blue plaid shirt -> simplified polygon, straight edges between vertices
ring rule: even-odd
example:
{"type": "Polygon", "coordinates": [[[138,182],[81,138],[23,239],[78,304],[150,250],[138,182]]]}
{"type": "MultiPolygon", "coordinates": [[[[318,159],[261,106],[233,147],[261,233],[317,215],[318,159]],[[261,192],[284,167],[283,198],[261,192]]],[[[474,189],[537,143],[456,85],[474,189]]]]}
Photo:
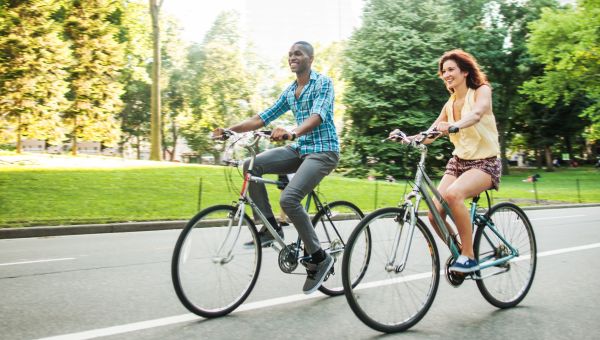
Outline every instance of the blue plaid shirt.
{"type": "Polygon", "coordinates": [[[259,116],[263,121],[266,126],[280,116],[290,110],[293,112],[298,127],[313,114],[318,114],[321,118],[322,123],[308,133],[298,138],[297,143],[290,145],[294,148],[302,155],[310,153],[315,153],[329,151],[339,152],[339,143],[333,120],[334,89],[331,79],[314,71],[311,71],[309,83],[305,85],[298,99],[295,98],[295,92],[297,88],[297,82],[295,81],[282,93],[278,99],[271,107],[259,114],[259,116]]]}

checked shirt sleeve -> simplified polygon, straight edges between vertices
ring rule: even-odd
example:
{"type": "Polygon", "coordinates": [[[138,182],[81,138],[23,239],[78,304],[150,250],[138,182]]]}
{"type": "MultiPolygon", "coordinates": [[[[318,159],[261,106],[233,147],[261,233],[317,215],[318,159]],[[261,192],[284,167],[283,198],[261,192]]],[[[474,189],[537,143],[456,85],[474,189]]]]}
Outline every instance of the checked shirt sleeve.
{"type": "Polygon", "coordinates": [[[263,121],[265,126],[279,117],[290,109],[289,105],[287,101],[287,96],[289,89],[282,93],[276,102],[269,108],[258,115],[263,121]]]}
{"type": "Polygon", "coordinates": [[[326,119],[331,119],[331,115],[333,114],[334,92],[332,80],[326,77],[323,77],[317,82],[315,90],[317,94],[313,103],[312,107],[310,111],[311,114],[317,114],[321,117],[322,121],[326,121],[326,119]]]}

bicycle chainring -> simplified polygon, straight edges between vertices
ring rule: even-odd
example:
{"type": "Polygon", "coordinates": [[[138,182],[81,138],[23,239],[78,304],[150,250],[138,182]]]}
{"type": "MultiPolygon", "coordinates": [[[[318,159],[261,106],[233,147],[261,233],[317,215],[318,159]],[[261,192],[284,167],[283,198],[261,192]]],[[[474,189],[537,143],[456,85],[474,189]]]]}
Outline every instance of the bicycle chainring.
{"type": "Polygon", "coordinates": [[[446,262],[445,265],[445,277],[449,284],[455,287],[459,287],[464,281],[465,279],[465,275],[461,273],[456,273],[449,270],[450,266],[454,263],[454,259],[451,255],[446,262]]]}
{"type": "Polygon", "coordinates": [[[279,253],[278,259],[278,263],[281,270],[285,273],[292,273],[296,269],[298,265],[297,250],[296,244],[293,243],[288,245],[282,249],[279,253]]]}

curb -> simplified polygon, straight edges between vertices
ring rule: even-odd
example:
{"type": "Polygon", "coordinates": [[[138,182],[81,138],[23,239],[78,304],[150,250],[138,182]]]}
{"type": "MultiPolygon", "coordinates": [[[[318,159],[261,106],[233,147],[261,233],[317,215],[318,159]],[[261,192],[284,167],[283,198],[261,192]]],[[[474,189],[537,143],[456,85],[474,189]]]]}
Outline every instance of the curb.
{"type": "MultiPolygon", "coordinates": [[[[175,229],[182,229],[188,221],[186,220],[175,220],[171,221],[128,222],[124,223],[96,224],[73,225],[67,226],[49,226],[33,227],[11,228],[0,228],[0,239],[28,238],[75,235],[92,234],[129,232],[166,230],[175,229]]],[[[590,203],[588,204],[569,204],[538,206],[530,206],[520,207],[524,210],[537,210],[556,209],[575,208],[600,207],[600,203],[590,203]]],[[[420,211],[418,215],[423,216],[427,214],[427,211],[420,211]]]]}

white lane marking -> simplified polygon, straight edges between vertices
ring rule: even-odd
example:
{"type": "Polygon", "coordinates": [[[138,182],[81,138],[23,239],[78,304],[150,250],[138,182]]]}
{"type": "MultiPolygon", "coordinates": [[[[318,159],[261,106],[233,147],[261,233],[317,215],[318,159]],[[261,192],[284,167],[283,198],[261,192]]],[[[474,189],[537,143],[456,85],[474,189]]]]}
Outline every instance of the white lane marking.
{"type": "MultiPolygon", "coordinates": [[[[125,333],[135,331],[170,325],[178,323],[204,319],[194,314],[189,313],[176,316],[169,317],[151,320],[111,327],[50,337],[42,338],[37,340],[72,340],[89,339],[125,333]]],[[[300,301],[312,299],[324,296],[322,293],[318,292],[310,295],[294,295],[243,304],[234,313],[270,307],[300,301]]],[[[600,248],[600,243],[560,249],[538,253],[537,258],[597,248],[600,248]]],[[[418,280],[424,277],[424,273],[419,273],[403,278],[402,281],[418,280]]],[[[375,287],[395,282],[393,280],[385,280],[368,284],[375,287]]]]}
{"type": "Polygon", "coordinates": [[[555,219],[568,218],[579,217],[583,217],[588,215],[571,215],[569,216],[562,216],[550,217],[534,218],[530,218],[530,221],[546,220],[555,219]]]}
{"type": "Polygon", "coordinates": [[[46,259],[38,260],[26,261],[7,263],[0,263],[0,266],[19,265],[24,264],[40,263],[47,262],[59,261],[74,260],[75,260],[75,258],[58,258],[54,259],[46,259]]]}

